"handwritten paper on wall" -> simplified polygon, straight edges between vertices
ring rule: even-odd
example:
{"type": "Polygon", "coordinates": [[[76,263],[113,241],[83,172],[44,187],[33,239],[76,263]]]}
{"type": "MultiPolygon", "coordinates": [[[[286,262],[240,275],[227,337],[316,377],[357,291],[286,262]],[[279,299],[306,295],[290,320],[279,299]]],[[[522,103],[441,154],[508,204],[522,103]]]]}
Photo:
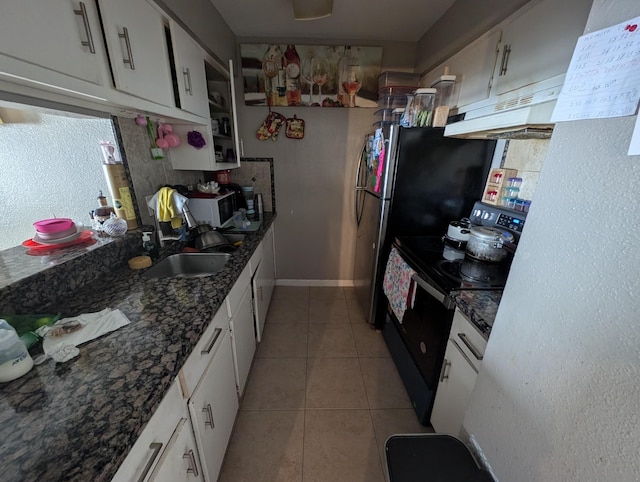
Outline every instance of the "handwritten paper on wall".
{"type": "Polygon", "coordinates": [[[554,122],[575,120],[629,116],[635,114],[640,94],[640,16],[626,22],[582,36],[578,41],[560,94],[552,118],[554,122]]]}

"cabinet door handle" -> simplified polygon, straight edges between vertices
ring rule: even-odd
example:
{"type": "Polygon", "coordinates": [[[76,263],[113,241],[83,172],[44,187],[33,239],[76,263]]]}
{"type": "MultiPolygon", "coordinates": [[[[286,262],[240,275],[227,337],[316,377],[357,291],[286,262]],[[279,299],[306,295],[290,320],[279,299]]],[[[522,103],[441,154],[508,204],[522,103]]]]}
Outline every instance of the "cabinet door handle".
{"type": "Polygon", "coordinates": [[[210,426],[211,430],[215,428],[214,418],[213,417],[211,404],[207,404],[207,406],[202,409],[202,411],[205,415],[205,426],[210,426]]]}
{"type": "Polygon", "coordinates": [[[185,88],[185,92],[191,96],[193,95],[190,74],[190,69],[188,68],[183,68],[183,75],[185,79],[186,83],[185,88]]]}
{"type": "Polygon", "coordinates": [[[259,299],[262,303],[263,300],[263,288],[261,285],[258,289],[258,293],[259,299]]]}
{"type": "Polygon", "coordinates": [[[91,31],[88,17],[85,4],[84,2],[79,2],[80,9],[76,10],[76,9],[73,10],[74,14],[82,17],[85,31],[87,39],[86,41],[81,41],[81,45],[89,48],[91,55],[96,53],[91,31]]]}
{"type": "Polygon", "coordinates": [[[188,464],[187,473],[193,473],[195,477],[198,477],[199,473],[197,466],[197,463],[195,458],[194,451],[191,449],[183,455],[183,459],[187,459],[188,460],[188,464]]]}
{"type": "Polygon", "coordinates": [[[138,482],[142,482],[145,479],[159,454],[162,448],[163,444],[158,442],[154,442],[150,444],[149,449],[153,450],[152,456],[150,458],[147,462],[143,471],[141,475],[138,479],[138,482]]]}
{"type": "Polygon", "coordinates": [[[126,27],[123,27],[123,34],[118,33],[118,38],[124,39],[126,47],[128,59],[123,59],[124,64],[129,64],[131,70],[135,70],[134,62],[128,30],[126,27]]]}
{"type": "Polygon", "coordinates": [[[464,344],[478,361],[482,361],[483,360],[483,356],[481,355],[479,350],[472,345],[472,344],[468,339],[465,333],[458,333],[457,335],[464,344]]]}
{"type": "Polygon", "coordinates": [[[210,353],[222,331],[222,329],[220,328],[216,328],[213,335],[212,339],[208,345],[205,349],[201,351],[201,355],[206,355],[210,353]]]}
{"type": "Polygon", "coordinates": [[[507,68],[510,54],[511,51],[510,44],[506,44],[504,49],[502,58],[501,62],[501,66],[499,76],[507,75],[506,74],[507,72],[507,68]]]}
{"type": "Polygon", "coordinates": [[[446,368],[451,367],[451,362],[445,359],[441,370],[440,378],[440,382],[444,382],[443,381],[448,379],[449,377],[449,372],[446,368]]]}

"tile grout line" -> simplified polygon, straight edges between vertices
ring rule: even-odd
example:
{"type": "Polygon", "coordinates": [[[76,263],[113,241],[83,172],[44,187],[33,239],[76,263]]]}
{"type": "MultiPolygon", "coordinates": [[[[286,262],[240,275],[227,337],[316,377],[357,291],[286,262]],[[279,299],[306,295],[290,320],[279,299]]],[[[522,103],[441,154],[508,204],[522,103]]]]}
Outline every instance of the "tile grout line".
{"type": "MultiPolygon", "coordinates": [[[[302,438],[301,482],[304,482],[305,478],[305,444],[307,428],[307,393],[309,370],[309,345],[310,341],[309,330],[307,327],[307,337],[306,343],[307,347],[307,355],[305,359],[305,374],[304,397],[303,423],[302,438]]],[[[308,288],[307,295],[307,326],[309,328],[310,312],[310,307],[311,303],[310,296],[310,288],[308,288]]]]}

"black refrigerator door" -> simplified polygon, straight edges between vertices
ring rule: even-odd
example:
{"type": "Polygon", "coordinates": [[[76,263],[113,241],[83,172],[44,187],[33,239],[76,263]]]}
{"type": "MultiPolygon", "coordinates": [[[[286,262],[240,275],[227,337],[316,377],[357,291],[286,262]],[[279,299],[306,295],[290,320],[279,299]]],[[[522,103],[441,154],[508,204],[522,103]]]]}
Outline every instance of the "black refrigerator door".
{"type": "Polygon", "coordinates": [[[470,215],[474,203],[481,198],[495,149],[496,141],[447,138],[443,137],[444,128],[401,128],[398,137],[395,177],[393,183],[387,240],[399,236],[423,235],[438,236],[444,235],[449,222],[470,215]]]}
{"type": "Polygon", "coordinates": [[[380,274],[380,252],[383,240],[381,236],[383,235],[386,219],[386,211],[388,207],[388,202],[381,199],[364,190],[362,197],[362,214],[357,231],[354,270],[354,284],[356,297],[368,323],[374,323],[378,294],[376,288],[380,274]]]}

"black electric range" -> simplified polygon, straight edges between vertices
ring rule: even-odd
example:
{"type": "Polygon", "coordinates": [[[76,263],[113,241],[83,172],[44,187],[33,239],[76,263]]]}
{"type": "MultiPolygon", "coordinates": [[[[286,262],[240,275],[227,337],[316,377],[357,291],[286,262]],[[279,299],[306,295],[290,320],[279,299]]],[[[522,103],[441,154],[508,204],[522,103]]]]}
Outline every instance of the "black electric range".
{"type": "MultiPolygon", "coordinates": [[[[416,272],[412,276],[413,288],[409,288],[406,310],[401,314],[394,312],[389,300],[384,294],[385,310],[382,325],[382,333],[420,422],[428,425],[436,392],[443,367],[443,362],[454,314],[455,304],[450,294],[459,290],[501,290],[505,286],[513,256],[509,254],[503,262],[493,263],[479,261],[467,256],[464,250],[445,243],[446,238],[434,236],[395,237],[393,244],[402,259],[416,272]]],[[[525,223],[525,214],[476,202],[469,219],[472,224],[504,228],[510,230],[518,238],[525,223]]]]}
{"type": "Polygon", "coordinates": [[[490,263],[476,260],[465,255],[465,251],[445,244],[442,237],[399,237],[394,240],[394,244],[402,256],[423,279],[439,289],[444,295],[456,290],[488,290],[504,288],[511,264],[512,256],[510,255],[503,261],[499,263],[490,263]]]}

